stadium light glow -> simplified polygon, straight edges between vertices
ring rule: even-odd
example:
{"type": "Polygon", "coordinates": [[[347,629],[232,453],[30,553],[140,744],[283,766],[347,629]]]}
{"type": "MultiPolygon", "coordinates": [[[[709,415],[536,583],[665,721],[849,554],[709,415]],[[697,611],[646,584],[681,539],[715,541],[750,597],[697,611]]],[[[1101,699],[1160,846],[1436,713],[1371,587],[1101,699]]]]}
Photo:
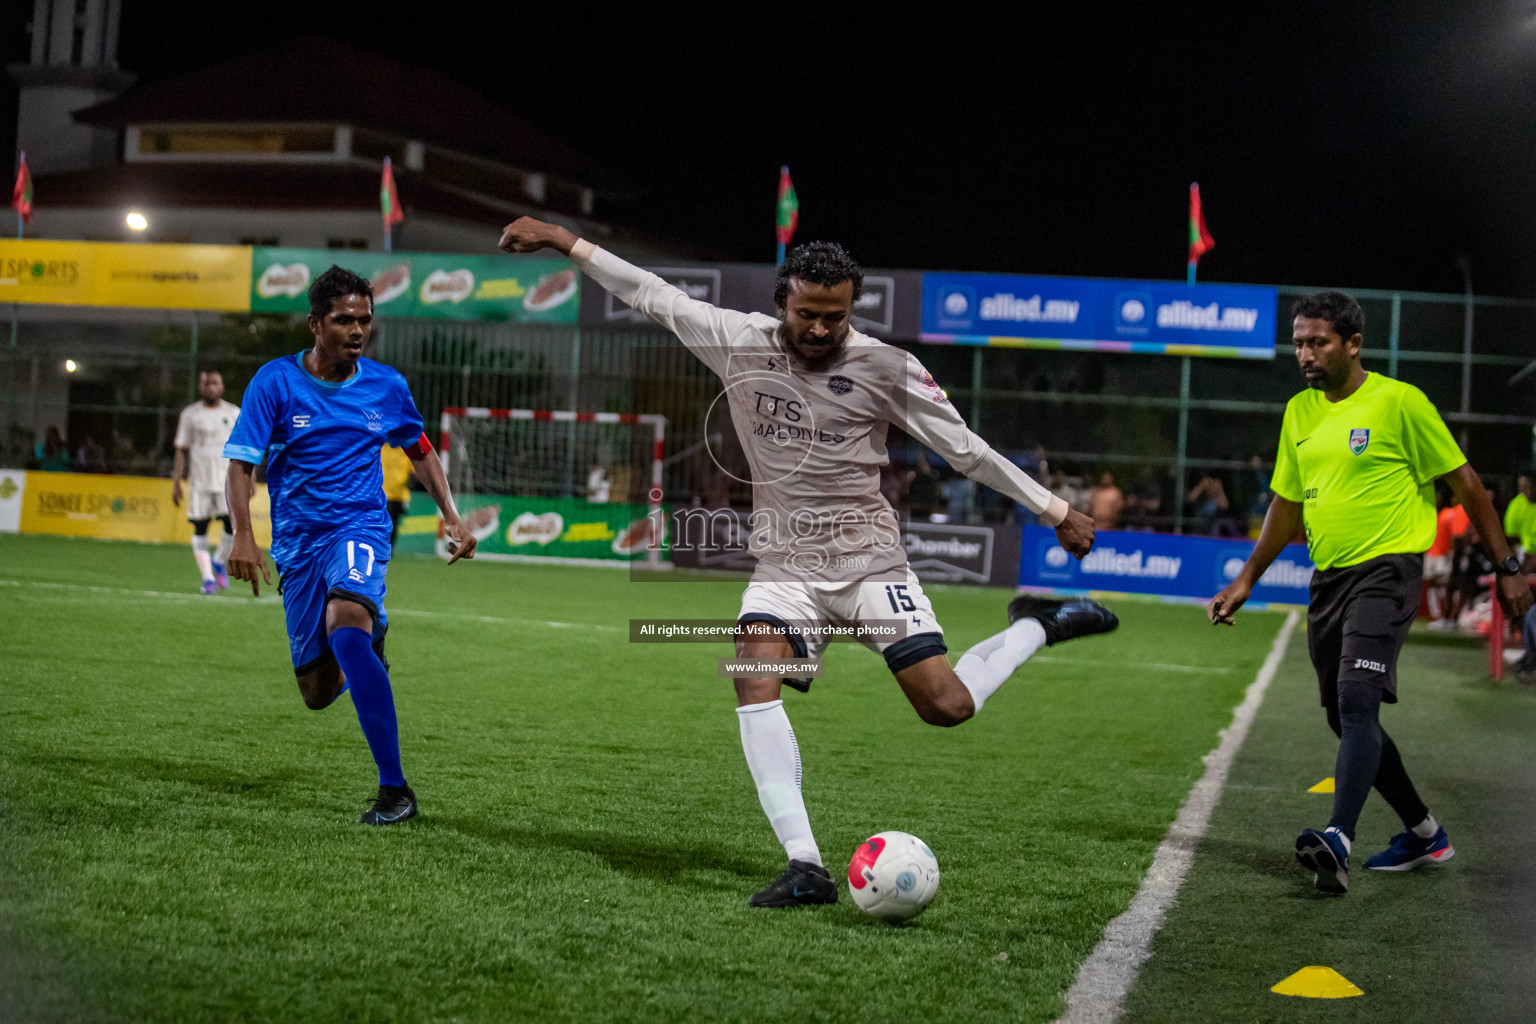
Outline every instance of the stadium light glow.
{"type": "Polygon", "coordinates": [[[75,373],[79,367],[77,363],[72,359],[66,359],[64,363],[64,368],[67,373],[75,373]]]}
{"type": "Polygon", "coordinates": [[[126,217],[126,224],[129,229],[136,231],[143,231],[147,229],[148,223],[146,218],[140,211],[129,211],[126,217]]]}

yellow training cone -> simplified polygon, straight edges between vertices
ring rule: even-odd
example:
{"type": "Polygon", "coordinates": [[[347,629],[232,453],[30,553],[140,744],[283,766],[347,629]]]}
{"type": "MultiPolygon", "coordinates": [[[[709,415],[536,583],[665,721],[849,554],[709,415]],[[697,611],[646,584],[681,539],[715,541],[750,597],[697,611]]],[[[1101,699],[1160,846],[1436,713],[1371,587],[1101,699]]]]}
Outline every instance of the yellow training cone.
{"type": "Polygon", "coordinates": [[[1272,987],[1271,991],[1283,995],[1310,998],[1344,998],[1364,995],[1363,991],[1331,968],[1322,966],[1307,966],[1272,987]]]}
{"type": "Polygon", "coordinates": [[[1335,792],[1335,780],[1332,776],[1322,780],[1308,789],[1307,793],[1327,794],[1331,794],[1335,792]]]}

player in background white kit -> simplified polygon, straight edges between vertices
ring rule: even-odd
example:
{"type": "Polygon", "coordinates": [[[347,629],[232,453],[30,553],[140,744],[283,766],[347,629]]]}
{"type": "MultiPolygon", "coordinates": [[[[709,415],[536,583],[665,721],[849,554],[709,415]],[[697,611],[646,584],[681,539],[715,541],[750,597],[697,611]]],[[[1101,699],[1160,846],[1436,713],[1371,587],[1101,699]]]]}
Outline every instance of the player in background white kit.
{"type": "Polygon", "coordinates": [[[199,401],[182,410],[174,441],[173,504],[180,506],[185,496],[187,507],[187,517],[194,527],[191,545],[202,580],[202,593],[209,596],[230,585],[225,566],[234,538],[225,494],[228,460],[222,457],[222,449],[229,437],[239,413],[239,407],[223,400],[224,387],[220,370],[206,370],[199,374],[199,401]],[[223,531],[216,551],[210,553],[207,533],[212,518],[220,519],[223,531]],[[183,488],[184,473],[188,484],[183,488]]]}
{"type": "MultiPolygon", "coordinates": [[[[818,242],[796,248],[780,268],[774,294],[780,318],[721,309],[703,302],[561,228],[524,217],[505,228],[500,245],[510,252],[555,248],[616,297],[672,332],[722,379],[734,426],[750,468],[754,502],[750,548],[758,561],[737,619],[736,655],[743,659],[778,661],[817,655],[825,648],[827,627],[901,626],[900,638],[866,633],[859,640],[880,653],[923,721],[949,727],[965,721],[1041,646],[1117,628],[1116,616],[1091,600],[1060,602],[1021,595],[1008,606],[1008,628],[965,652],[953,668],[930,602],[907,562],[895,513],[879,490],[880,469],[889,463],[885,435],[892,424],[939,453],[955,468],[1039,513],[1065,549],[1081,559],[1092,548],[1094,523],[1034,481],[967,428],[941,389],[913,355],[852,330],[849,317],[862,285],[862,271],[839,246],[818,242]]],[[[801,794],[801,756],[780,696],[783,683],[804,691],[810,681],[789,676],[735,679],[742,744],[764,810],[790,861],[778,880],[751,898],[751,906],[778,907],[837,902],[837,883],[822,863],[801,794]]]]}

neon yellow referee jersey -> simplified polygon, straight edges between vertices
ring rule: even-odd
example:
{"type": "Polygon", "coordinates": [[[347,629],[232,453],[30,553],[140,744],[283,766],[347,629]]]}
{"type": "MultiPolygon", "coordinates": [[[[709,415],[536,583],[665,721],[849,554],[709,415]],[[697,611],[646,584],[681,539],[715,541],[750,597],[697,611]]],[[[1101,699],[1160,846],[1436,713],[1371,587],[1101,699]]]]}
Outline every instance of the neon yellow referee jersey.
{"type": "Polygon", "coordinates": [[[1528,553],[1536,552],[1536,522],[1536,505],[1529,501],[1524,494],[1517,494],[1508,505],[1505,515],[1504,526],[1506,535],[1518,537],[1521,545],[1528,553]]]}
{"type": "Polygon", "coordinates": [[[1436,524],[1433,483],[1436,478],[1459,468],[1466,460],[1434,406],[1416,387],[1370,372],[1359,389],[1343,401],[1330,403],[1322,391],[1309,389],[1294,396],[1286,407],[1271,488],[1276,495],[1302,504],[1310,552],[1318,568],[1348,567],[1385,554],[1407,554],[1425,552],[1435,540],[1436,524]]]}

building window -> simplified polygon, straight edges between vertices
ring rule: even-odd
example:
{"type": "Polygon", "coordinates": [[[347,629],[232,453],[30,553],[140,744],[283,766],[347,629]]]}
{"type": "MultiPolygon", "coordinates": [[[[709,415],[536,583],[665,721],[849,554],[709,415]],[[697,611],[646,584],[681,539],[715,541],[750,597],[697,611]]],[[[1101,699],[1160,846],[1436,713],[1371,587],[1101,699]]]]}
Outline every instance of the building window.
{"type": "Polygon", "coordinates": [[[291,127],[236,129],[208,128],[178,128],[141,128],[139,132],[139,153],[147,155],[327,153],[335,151],[335,130],[328,127],[291,127]]]}
{"type": "Polygon", "coordinates": [[[328,238],[326,248],[336,250],[367,250],[369,246],[367,238],[343,238],[333,237],[328,238]]]}
{"type": "Polygon", "coordinates": [[[241,236],[237,244],[243,246],[249,246],[276,247],[280,244],[279,236],[241,236]]]}

